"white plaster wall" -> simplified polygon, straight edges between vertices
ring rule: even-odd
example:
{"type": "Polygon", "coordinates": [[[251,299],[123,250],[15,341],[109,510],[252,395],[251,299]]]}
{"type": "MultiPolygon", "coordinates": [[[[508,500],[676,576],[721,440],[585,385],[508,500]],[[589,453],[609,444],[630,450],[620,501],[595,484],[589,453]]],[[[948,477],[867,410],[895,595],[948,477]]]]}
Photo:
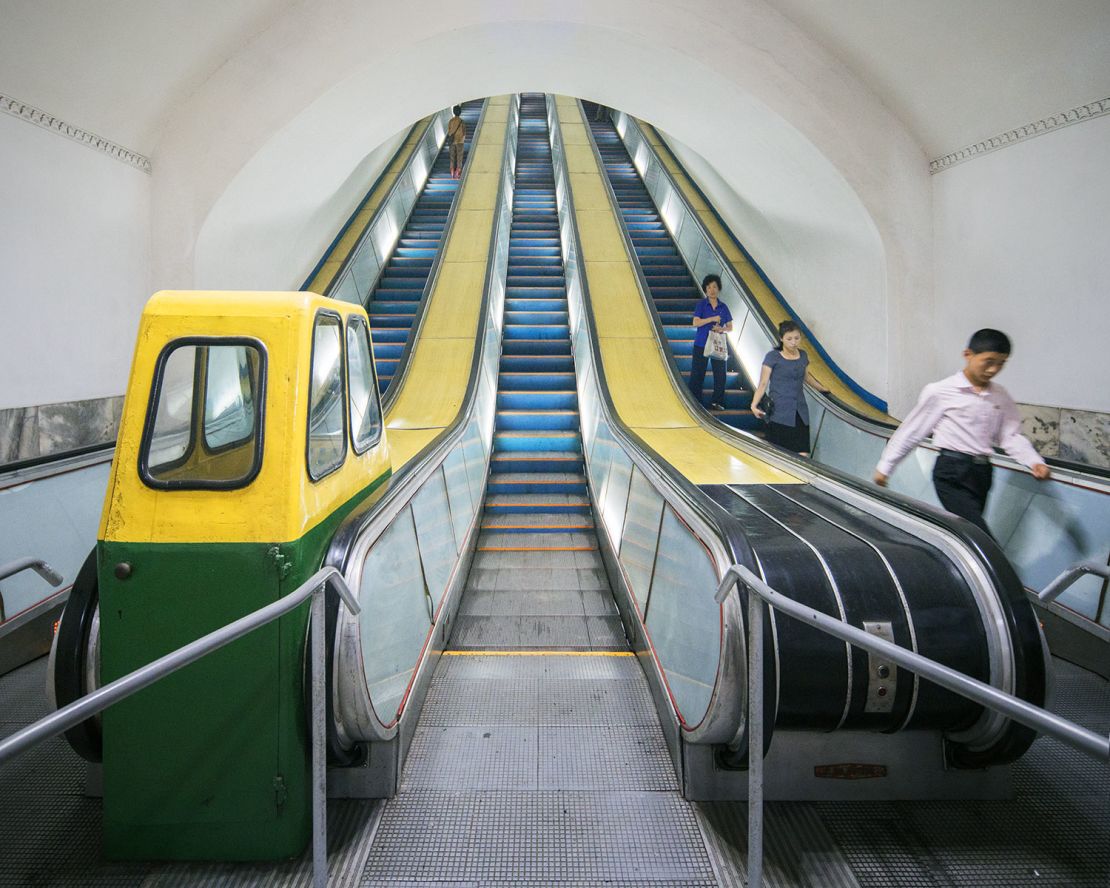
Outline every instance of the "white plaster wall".
{"type": "MultiPolygon", "coordinates": [[[[874,287],[887,305],[884,334],[873,345],[876,366],[885,367],[886,389],[876,386],[896,410],[911,403],[921,380],[905,368],[927,365],[931,351],[919,332],[932,317],[931,195],[926,156],[901,122],[839,61],[762,0],[694,0],[681,4],[652,0],[627,0],[461,4],[440,0],[417,4],[368,4],[345,0],[293,6],[235,55],[170,116],[154,154],[154,278],[159,287],[194,287],[198,272],[197,244],[205,231],[204,268],[231,267],[232,261],[213,258],[205,229],[233,210],[221,198],[249,165],[274,171],[266,187],[279,199],[285,180],[310,167],[316,156],[310,139],[290,135],[299,129],[330,145],[331,157],[358,157],[415,119],[464,98],[518,91],[543,91],[594,98],[660,125],[722,170],[728,169],[733,146],[752,139],[759,150],[751,158],[769,179],[785,181],[803,167],[811,185],[805,216],[829,224],[865,213],[878,235],[860,249],[870,252],[863,263],[840,263],[824,272],[822,289],[847,294],[874,287]]],[[[297,276],[286,238],[269,248],[285,280],[297,276]]]]}
{"type": "Polygon", "coordinates": [[[759,155],[761,147],[749,139],[728,146],[724,167],[719,168],[671,136],[667,138],[677,157],[709,198],[720,215],[836,363],[859,384],[874,394],[889,391],[887,285],[882,246],[872,219],[843,179],[822,170],[821,157],[811,157],[768,170],[759,155]]]}
{"type": "Polygon", "coordinates": [[[1027,140],[942,171],[933,177],[936,239],[936,319],[932,340],[942,367],[958,367],[968,333],[986,325],[1004,330],[1014,342],[1014,353],[1000,381],[1021,402],[1110,412],[1110,349],[1106,346],[1110,322],[1110,230],[1106,224],[1110,207],[1110,116],[1094,119],[1027,140]]]}
{"type": "Polygon", "coordinates": [[[5,114],[0,116],[0,267],[0,409],[120,395],[125,390],[141,308],[150,294],[150,176],[85,146],[5,114]]]}
{"type": "Polygon", "coordinates": [[[299,288],[405,140],[409,131],[407,127],[358,160],[358,145],[318,139],[310,125],[282,134],[293,142],[308,137],[310,144],[261,153],[248,163],[217,202],[199,236],[196,249],[196,286],[201,289],[291,290],[299,288]],[[293,176],[282,162],[291,154],[307,149],[313,158],[293,176]],[[355,156],[349,156],[346,149],[354,149],[355,156]]]}

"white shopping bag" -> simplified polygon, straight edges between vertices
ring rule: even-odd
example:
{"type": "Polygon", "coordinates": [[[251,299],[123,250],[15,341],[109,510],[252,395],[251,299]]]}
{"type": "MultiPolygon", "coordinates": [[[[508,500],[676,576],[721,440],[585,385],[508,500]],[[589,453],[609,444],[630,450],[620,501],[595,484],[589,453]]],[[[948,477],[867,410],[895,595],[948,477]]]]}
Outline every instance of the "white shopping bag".
{"type": "Polygon", "coordinates": [[[727,341],[725,334],[722,332],[711,331],[708,336],[703,353],[705,357],[723,360],[727,360],[728,356],[727,341]]]}

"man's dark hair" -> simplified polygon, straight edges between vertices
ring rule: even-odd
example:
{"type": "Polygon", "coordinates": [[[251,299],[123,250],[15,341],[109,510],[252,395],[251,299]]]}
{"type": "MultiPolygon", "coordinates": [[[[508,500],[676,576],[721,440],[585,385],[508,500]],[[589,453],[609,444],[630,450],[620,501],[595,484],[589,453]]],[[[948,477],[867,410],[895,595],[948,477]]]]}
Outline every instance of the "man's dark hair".
{"type": "Polygon", "coordinates": [[[994,352],[1009,355],[1011,351],[1011,342],[1007,335],[998,330],[990,328],[983,328],[973,333],[966,348],[974,354],[986,352],[994,352]]]}
{"type": "Polygon", "coordinates": [[[703,294],[706,293],[709,284],[715,282],[720,290],[722,286],[722,281],[719,275],[715,274],[708,274],[702,279],[701,287],[703,294]]]}
{"type": "Polygon", "coordinates": [[[460,116],[462,108],[461,105],[453,105],[452,111],[455,116],[460,116]]]}

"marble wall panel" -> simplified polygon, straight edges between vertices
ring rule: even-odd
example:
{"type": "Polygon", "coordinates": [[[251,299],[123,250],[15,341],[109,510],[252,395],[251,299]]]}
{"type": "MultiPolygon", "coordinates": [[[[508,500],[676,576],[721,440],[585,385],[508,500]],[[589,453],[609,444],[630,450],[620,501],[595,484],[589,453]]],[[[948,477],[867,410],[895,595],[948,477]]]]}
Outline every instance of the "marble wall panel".
{"type": "Polygon", "coordinates": [[[1063,409],[1061,413],[1060,426],[1060,458],[1101,467],[1110,467],[1110,414],[1079,410],[1063,409]]]}
{"type": "Polygon", "coordinates": [[[1022,417],[1022,431],[1041,455],[1047,457],[1055,457],[1059,455],[1060,432],[1060,408],[1038,405],[1018,404],[1022,417]]]}
{"type": "Polygon", "coordinates": [[[35,458],[114,441],[117,436],[124,396],[0,410],[0,465],[35,458]]]}

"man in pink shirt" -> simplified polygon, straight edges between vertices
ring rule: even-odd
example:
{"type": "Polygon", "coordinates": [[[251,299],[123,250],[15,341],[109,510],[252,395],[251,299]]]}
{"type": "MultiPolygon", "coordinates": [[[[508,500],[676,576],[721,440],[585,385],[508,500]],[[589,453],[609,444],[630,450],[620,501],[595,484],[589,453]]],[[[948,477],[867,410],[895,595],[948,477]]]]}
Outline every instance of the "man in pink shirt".
{"type": "Polygon", "coordinates": [[[1026,438],[1019,433],[1021,418],[1016,405],[1004,388],[992,381],[1005,365],[1011,350],[1010,340],[1003,332],[987,328],[974,333],[963,353],[965,367],[953,376],[926,386],[914,408],[890,439],[880,458],[874,474],[875,483],[884,487],[896,465],[930,434],[940,451],[933,470],[933,482],[938,498],[946,510],[972,522],[989,534],[983,514],[992,479],[991,455],[995,446],[1002,448],[1012,458],[1030,468],[1034,477],[1041,481],[1050,477],[1050,470],[1026,438]]]}

